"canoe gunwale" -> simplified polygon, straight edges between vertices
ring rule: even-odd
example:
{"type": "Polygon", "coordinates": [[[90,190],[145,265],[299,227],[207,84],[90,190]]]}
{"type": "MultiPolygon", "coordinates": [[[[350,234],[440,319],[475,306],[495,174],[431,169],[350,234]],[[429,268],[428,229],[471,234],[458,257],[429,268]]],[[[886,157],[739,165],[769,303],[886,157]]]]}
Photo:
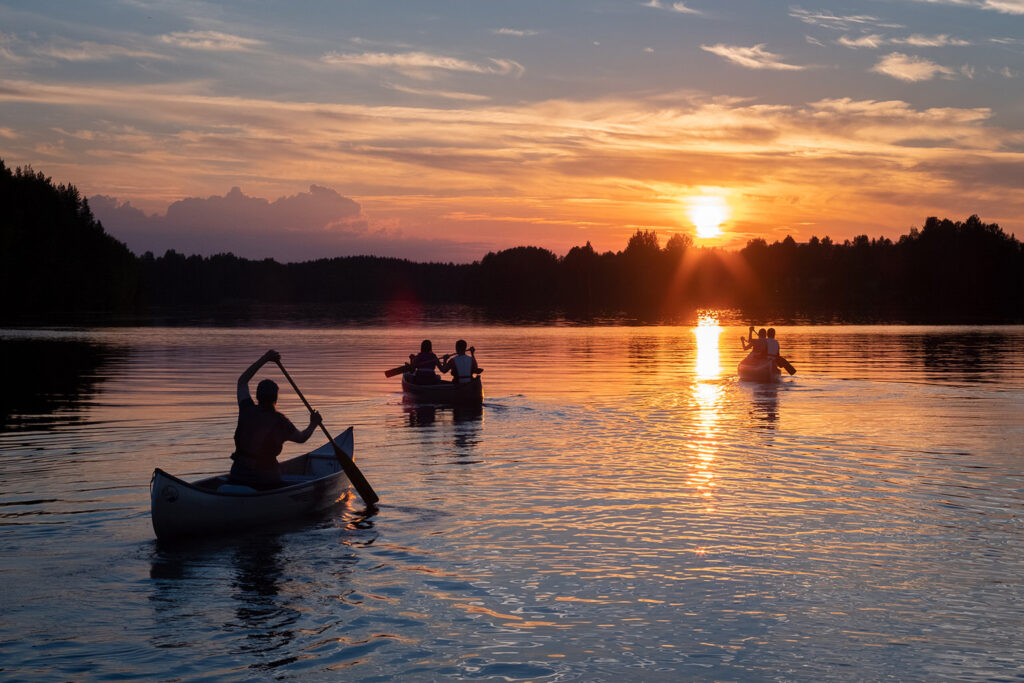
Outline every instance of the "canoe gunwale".
{"type": "MultiPolygon", "coordinates": [[[[232,491],[223,492],[199,486],[194,483],[186,481],[157,467],[151,477],[150,488],[151,491],[158,477],[165,477],[175,484],[179,485],[203,495],[221,497],[239,497],[250,498],[271,495],[277,495],[290,493],[320,481],[328,481],[333,478],[344,474],[343,470],[327,474],[321,477],[312,476],[306,480],[271,489],[259,490],[254,489],[250,492],[232,491]]],[[[198,481],[208,481],[220,478],[225,478],[224,484],[231,483],[226,475],[215,475],[198,481]]],[[[304,458],[307,454],[299,457],[304,458]]]]}

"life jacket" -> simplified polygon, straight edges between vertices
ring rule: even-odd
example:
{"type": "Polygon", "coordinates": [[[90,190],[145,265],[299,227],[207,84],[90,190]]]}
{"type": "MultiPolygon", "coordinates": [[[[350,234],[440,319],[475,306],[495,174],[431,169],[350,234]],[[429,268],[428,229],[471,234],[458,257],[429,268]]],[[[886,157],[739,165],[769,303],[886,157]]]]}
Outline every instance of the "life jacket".
{"type": "Polygon", "coordinates": [[[453,367],[455,377],[458,383],[466,383],[472,380],[472,375],[473,359],[469,356],[464,354],[460,355],[456,354],[450,361],[453,367]]]}
{"type": "Polygon", "coordinates": [[[779,343],[776,339],[772,338],[768,338],[764,339],[765,345],[766,354],[770,356],[778,356],[780,353],[780,347],[779,343]]]}

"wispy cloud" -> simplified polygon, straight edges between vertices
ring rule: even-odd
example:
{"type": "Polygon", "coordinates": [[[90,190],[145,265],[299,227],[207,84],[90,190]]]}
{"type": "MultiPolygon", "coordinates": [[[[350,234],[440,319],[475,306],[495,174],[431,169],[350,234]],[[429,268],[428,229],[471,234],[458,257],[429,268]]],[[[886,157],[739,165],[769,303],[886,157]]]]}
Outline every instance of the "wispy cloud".
{"type": "Polygon", "coordinates": [[[72,62],[109,61],[121,58],[150,59],[169,59],[166,55],[137,47],[88,41],[80,41],[58,38],[42,44],[7,34],[0,34],[0,58],[11,63],[24,63],[36,58],[54,59],[72,62]]]}
{"type": "Polygon", "coordinates": [[[132,58],[167,59],[166,55],[162,55],[151,51],[138,49],[117,45],[105,44],[87,41],[79,42],[66,41],[58,43],[52,43],[35,49],[36,54],[66,61],[107,61],[118,58],[132,58]]]}
{"type": "Polygon", "coordinates": [[[491,100],[488,96],[471,93],[426,89],[418,89],[392,83],[386,83],[385,87],[393,90],[410,94],[432,97],[438,97],[446,99],[465,101],[474,101],[478,102],[491,100]]]}
{"type": "Polygon", "coordinates": [[[946,34],[940,34],[932,36],[927,36],[919,34],[914,34],[908,37],[893,39],[891,42],[895,44],[903,44],[921,47],[967,46],[972,44],[970,41],[954,38],[946,34]]]}
{"type": "Polygon", "coordinates": [[[786,63],[781,60],[780,56],[764,49],[764,43],[750,47],[717,44],[715,45],[701,45],[702,49],[722,57],[729,61],[744,67],[754,69],[785,70],[801,70],[806,67],[786,63]]]}
{"type": "Polygon", "coordinates": [[[705,14],[702,11],[692,8],[683,2],[674,2],[670,3],[657,0],[650,0],[642,5],[650,8],[666,10],[677,13],[702,16],[705,14]]]}
{"type": "Polygon", "coordinates": [[[258,40],[211,30],[196,30],[185,32],[176,32],[160,36],[160,41],[166,44],[181,48],[197,50],[214,51],[233,51],[244,52],[253,50],[261,46],[263,42],[258,40]]]}
{"type": "Polygon", "coordinates": [[[931,80],[937,77],[953,78],[959,72],[955,69],[940,65],[925,58],[894,52],[882,58],[871,70],[900,80],[911,82],[918,82],[931,80]]]}
{"type": "Polygon", "coordinates": [[[867,26],[883,28],[902,28],[901,24],[888,23],[873,15],[837,15],[827,10],[811,11],[795,6],[790,8],[789,15],[807,24],[833,30],[848,31],[854,28],[867,26]]]}
{"type": "Polygon", "coordinates": [[[905,37],[898,37],[888,38],[878,34],[867,34],[854,38],[843,36],[836,40],[837,44],[854,49],[863,48],[878,48],[888,44],[895,45],[906,45],[916,47],[959,47],[971,45],[970,41],[954,38],[947,34],[941,34],[930,36],[915,34],[905,37]]]}
{"type": "Polygon", "coordinates": [[[330,52],[321,57],[321,61],[330,65],[345,67],[366,67],[391,69],[416,78],[429,78],[431,72],[444,71],[485,74],[520,76],[525,70],[521,64],[512,60],[490,59],[483,63],[472,62],[458,58],[421,52],[391,53],[346,53],[330,52]]]}
{"type": "Polygon", "coordinates": [[[915,0],[922,3],[962,6],[983,10],[992,11],[1007,14],[1013,14],[1017,15],[1024,14],[1024,0],[915,0]]]}
{"type": "Polygon", "coordinates": [[[877,48],[884,44],[885,40],[881,35],[875,34],[865,35],[855,38],[850,38],[847,36],[840,37],[836,42],[840,45],[854,49],[863,48],[877,48]]]}
{"type": "Polygon", "coordinates": [[[8,34],[0,33],[0,60],[9,63],[17,63],[25,61],[25,58],[17,54],[12,48],[16,40],[14,36],[8,34]]]}
{"type": "Polygon", "coordinates": [[[674,2],[671,6],[671,10],[675,12],[686,14],[691,14],[700,15],[703,13],[701,11],[691,8],[682,2],[674,2]]]}
{"type": "Polygon", "coordinates": [[[492,34],[519,37],[526,37],[539,35],[539,31],[526,29],[501,28],[492,30],[492,34]]]}

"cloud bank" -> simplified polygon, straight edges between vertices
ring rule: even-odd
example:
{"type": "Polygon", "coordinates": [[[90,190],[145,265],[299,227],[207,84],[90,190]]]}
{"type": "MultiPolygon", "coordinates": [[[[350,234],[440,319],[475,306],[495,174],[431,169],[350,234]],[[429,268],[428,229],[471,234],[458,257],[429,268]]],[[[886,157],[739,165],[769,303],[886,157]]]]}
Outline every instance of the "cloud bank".
{"type": "Polygon", "coordinates": [[[312,185],[308,191],[272,200],[249,196],[236,187],[222,196],[192,197],[173,202],[164,215],[149,215],[130,204],[105,195],[97,195],[88,199],[94,214],[103,224],[108,233],[123,241],[138,255],[149,251],[159,256],[169,249],[186,254],[210,255],[228,252],[251,259],[272,258],[284,262],[367,254],[440,261],[467,260],[469,248],[444,240],[431,240],[405,237],[401,233],[383,228],[371,228],[358,203],[328,188],[312,185]]]}

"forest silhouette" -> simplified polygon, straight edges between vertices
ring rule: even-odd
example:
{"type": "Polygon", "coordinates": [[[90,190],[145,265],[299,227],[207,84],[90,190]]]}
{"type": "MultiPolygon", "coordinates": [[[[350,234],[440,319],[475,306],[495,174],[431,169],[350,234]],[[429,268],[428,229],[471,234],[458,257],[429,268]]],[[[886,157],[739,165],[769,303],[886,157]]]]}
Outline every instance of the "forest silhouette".
{"type": "Polygon", "coordinates": [[[499,316],[551,312],[579,319],[625,317],[649,321],[674,319],[698,308],[735,308],[754,318],[928,322],[1019,322],[1024,320],[1024,245],[997,225],[983,223],[976,214],[963,221],[930,218],[895,241],[861,236],[839,243],[825,237],[798,244],[791,236],[771,244],[756,238],[739,251],[695,246],[687,235],[675,234],[662,246],[654,230],[637,230],[621,252],[597,252],[589,242],[560,257],[546,249],[529,245],[490,253],[474,264],[428,263],[370,256],[348,256],[296,263],[245,259],[229,254],[187,256],[171,250],[162,255],[134,255],[125,245],[106,233],[75,186],[58,184],[31,168],[9,169],[0,159],[0,284],[5,292],[2,316],[8,323],[29,316],[59,320],[84,312],[138,314],[167,310],[238,309],[257,304],[340,304],[409,302],[424,305],[448,303],[473,305],[499,316]]]}

